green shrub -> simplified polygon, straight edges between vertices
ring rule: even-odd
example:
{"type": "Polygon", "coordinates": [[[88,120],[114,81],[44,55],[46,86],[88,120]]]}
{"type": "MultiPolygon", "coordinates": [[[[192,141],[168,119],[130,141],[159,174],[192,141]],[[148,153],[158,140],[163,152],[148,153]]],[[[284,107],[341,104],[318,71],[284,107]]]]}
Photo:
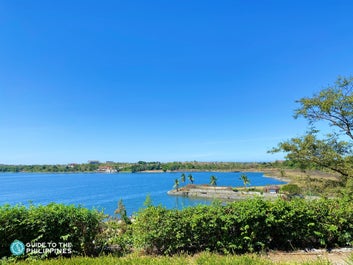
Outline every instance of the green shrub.
{"type": "Polygon", "coordinates": [[[93,242],[100,229],[100,224],[103,218],[103,214],[94,210],[89,210],[85,208],[71,205],[65,205],[52,203],[45,206],[34,206],[26,207],[20,205],[14,206],[5,205],[0,207],[0,257],[11,255],[9,248],[11,243],[15,240],[19,240],[24,243],[47,242],[68,242],[72,243],[72,252],[78,254],[93,255],[95,246],[93,242]]]}
{"type": "Polygon", "coordinates": [[[97,242],[100,248],[97,252],[107,254],[112,254],[116,256],[122,256],[132,252],[133,245],[132,238],[131,222],[130,221],[127,223],[122,220],[116,218],[112,217],[102,223],[102,229],[100,233],[97,237],[97,242]]]}
{"type": "Polygon", "coordinates": [[[183,253],[194,253],[205,251],[224,253],[235,253],[256,252],[269,249],[294,250],[299,248],[349,246],[353,241],[353,203],[336,199],[323,199],[311,201],[296,199],[290,201],[278,200],[272,202],[259,199],[251,199],[244,201],[234,202],[224,206],[217,204],[209,206],[201,206],[186,208],[182,210],[169,210],[160,206],[156,207],[150,206],[138,213],[136,220],[132,226],[135,247],[139,248],[148,253],[168,254],[183,253]]]}
{"type": "Polygon", "coordinates": [[[267,202],[257,199],[244,202],[233,203],[226,206],[217,205],[207,206],[200,206],[187,208],[181,211],[175,210],[168,210],[160,206],[156,207],[151,206],[139,213],[133,227],[133,233],[135,241],[135,245],[143,249],[148,253],[170,254],[177,253],[194,253],[206,250],[224,253],[235,253],[260,250],[265,246],[268,239],[268,235],[261,225],[265,223],[266,217],[267,202]]]}
{"type": "Polygon", "coordinates": [[[26,242],[71,242],[74,254],[81,254],[90,255],[107,247],[116,248],[119,255],[124,255],[134,249],[139,249],[148,254],[165,254],[170,255],[182,253],[192,254],[205,251],[220,253],[234,253],[259,252],[270,249],[291,250],[307,248],[352,246],[353,240],[353,202],[341,199],[323,199],[310,201],[301,199],[268,201],[257,198],[230,203],[224,206],[220,203],[215,203],[210,206],[201,205],[180,210],[170,210],[160,206],[149,205],[139,211],[134,222],[130,224],[114,218],[103,221],[103,215],[99,212],[79,207],[56,204],[35,207],[13,206],[7,205],[0,207],[0,256],[10,256],[9,245],[16,239],[26,242]]]}
{"type": "Polygon", "coordinates": [[[294,184],[285,184],[287,185],[283,185],[280,190],[282,191],[280,192],[287,193],[289,195],[301,194],[302,192],[301,188],[298,185],[294,184]]]}

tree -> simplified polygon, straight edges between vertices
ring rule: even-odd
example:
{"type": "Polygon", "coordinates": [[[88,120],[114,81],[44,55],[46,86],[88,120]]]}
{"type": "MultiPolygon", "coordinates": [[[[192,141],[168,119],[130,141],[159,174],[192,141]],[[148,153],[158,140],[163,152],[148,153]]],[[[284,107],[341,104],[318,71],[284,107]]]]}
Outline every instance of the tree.
{"type": "Polygon", "coordinates": [[[190,175],[189,173],[188,178],[192,185],[194,183],[194,179],[191,173],[190,175]]]}
{"type": "Polygon", "coordinates": [[[173,186],[176,190],[177,192],[179,189],[179,180],[177,179],[175,179],[174,184],[174,186],[173,186]]]}
{"type": "Polygon", "coordinates": [[[146,198],[143,204],[145,208],[152,206],[152,200],[150,194],[147,194],[146,198]]]}
{"type": "Polygon", "coordinates": [[[162,170],[165,172],[169,170],[170,170],[169,165],[167,164],[163,164],[162,166],[162,170]]]}
{"type": "Polygon", "coordinates": [[[296,110],[295,117],[302,116],[308,120],[310,124],[320,121],[328,121],[330,126],[338,127],[340,131],[345,133],[352,141],[353,139],[352,131],[353,125],[353,77],[347,78],[339,77],[334,86],[330,86],[311,98],[303,98],[298,101],[302,106],[296,110]]]}
{"type": "Polygon", "coordinates": [[[217,186],[217,180],[216,176],[212,175],[210,178],[210,185],[215,186],[217,186]]]}
{"type": "Polygon", "coordinates": [[[130,224],[131,222],[131,221],[127,215],[127,212],[124,204],[123,203],[122,199],[121,198],[118,202],[118,206],[114,213],[118,215],[120,215],[121,218],[120,219],[126,224],[130,224]]]}
{"type": "Polygon", "coordinates": [[[186,177],[184,173],[182,173],[181,178],[181,182],[184,183],[185,183],[186,179],[186,177]]]}
{"type": "Polygon", "coordinates": [[[242,174],[240,177],[240,178],[243,182],[243,184],[246,190],[246,185],[251,183],[250,182],[250,181],[246,174],[242,174]]]}
{"type": "Polygon", "coordinates": [[[310,98],[303,98],[297,101],[301,106],[295,112],[295,118],[302,117],[307,119],[311,128],[304,136],[293,138],[287,141],[279,143],[277,148],[272,149],[270,152],[285,152],[287,159],[292,161],[303,169],[310,168],[325,168],[340,174],[342,183],[345,184],[349,178],[353,177],[353,135],[352,131],[353,127],[353,77],[345,78],[339,76],[335,84],[324,89],[310,98]],[[319,122],[324,122],[329,124],[332,129],[331,133],[323,136],[315,126],[319,122]]]}

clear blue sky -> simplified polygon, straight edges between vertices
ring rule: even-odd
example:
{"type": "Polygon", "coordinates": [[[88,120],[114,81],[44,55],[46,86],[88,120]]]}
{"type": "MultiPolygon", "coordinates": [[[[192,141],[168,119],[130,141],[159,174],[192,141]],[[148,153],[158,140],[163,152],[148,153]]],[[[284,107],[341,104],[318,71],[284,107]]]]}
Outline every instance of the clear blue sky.
{"type": "Polygon", "coordinates": [[[0,6],[0,163],[13,164],[41,164],[83,162],[88,160],[139,161],[269,161],[283,158],[282,154],[272,155],[265,153],[280,141],[303,134],[306,129],[305,121],[292,119],[297,99],[311,95],[334,81],[338,75],[351,76],[353,63],[353,1],[330,0],[302,1],[265,0],[251,1],[172,1],[91,1],[3,0],[0,6]]]}

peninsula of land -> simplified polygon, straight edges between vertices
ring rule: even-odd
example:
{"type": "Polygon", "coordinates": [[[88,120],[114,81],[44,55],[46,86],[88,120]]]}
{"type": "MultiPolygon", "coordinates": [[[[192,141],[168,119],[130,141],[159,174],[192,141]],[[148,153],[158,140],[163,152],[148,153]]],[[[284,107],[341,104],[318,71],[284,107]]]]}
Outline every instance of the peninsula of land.
{"type": "Polygon", "coordinates": [[[200,185],[190,184],[183,187],[176,189],[168,191],[167,194],[170,195],[188,197],[203,198],[214,199],[218,199],[224,201],[229,201],[246,199],[252,197],[256,196],[267,199],[274,199],[280,196],[279,192],[280,188],[279,186],[272,186],[258,187],[254,192],[254,189],[250,190],[242,189],[241,190],[235,189],[229,186],[224,186],[200,185]]]}

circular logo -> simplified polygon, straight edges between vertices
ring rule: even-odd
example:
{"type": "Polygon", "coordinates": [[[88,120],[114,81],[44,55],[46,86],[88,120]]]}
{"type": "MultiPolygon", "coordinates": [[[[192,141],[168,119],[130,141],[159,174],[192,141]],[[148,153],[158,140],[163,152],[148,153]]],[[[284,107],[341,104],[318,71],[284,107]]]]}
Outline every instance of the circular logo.
{"type": "Polygon", "coordinates": [[[13,255],[18,256],[22,255],[25,251],[25,246],[22,242],[18,240],[14,240],[11,244],[10,246],[10,250],[13,255]]]}

